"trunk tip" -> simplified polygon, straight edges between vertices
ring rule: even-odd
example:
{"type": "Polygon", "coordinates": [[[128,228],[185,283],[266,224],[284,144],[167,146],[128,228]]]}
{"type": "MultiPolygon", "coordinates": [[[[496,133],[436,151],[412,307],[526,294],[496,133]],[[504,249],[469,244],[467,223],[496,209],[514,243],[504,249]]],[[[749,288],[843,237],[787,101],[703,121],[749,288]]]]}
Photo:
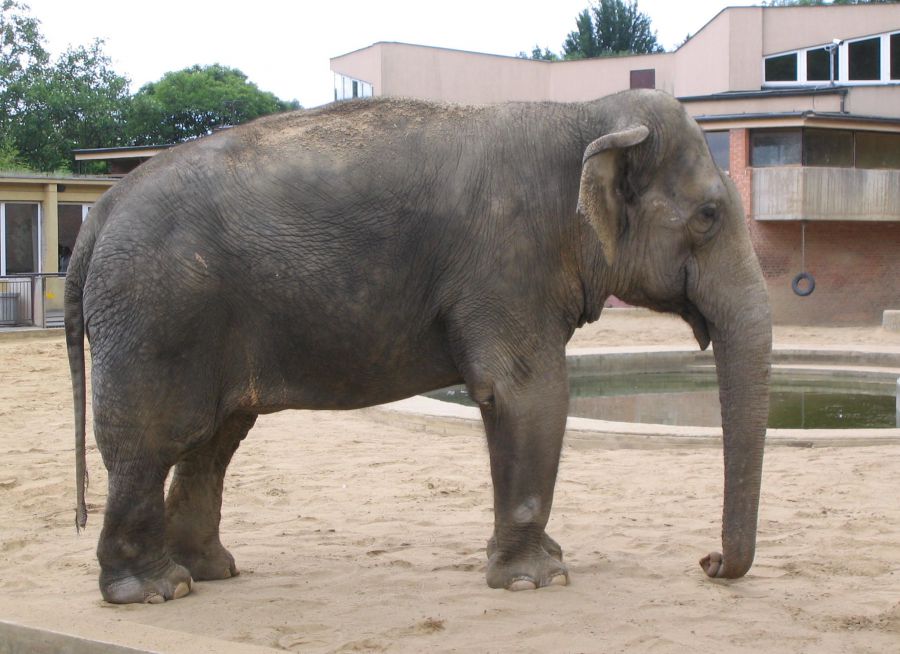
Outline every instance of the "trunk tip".
{"type": "Polygon", "coordinates": [[[699,561],[700,565],[709,578],[717,578],[734,579],[742,577],[746,574],[752,564],[752,560],[745,564],[740,564],[736,566],[727,566],[723,555],[718,552],[712,552],[699,561]]]}

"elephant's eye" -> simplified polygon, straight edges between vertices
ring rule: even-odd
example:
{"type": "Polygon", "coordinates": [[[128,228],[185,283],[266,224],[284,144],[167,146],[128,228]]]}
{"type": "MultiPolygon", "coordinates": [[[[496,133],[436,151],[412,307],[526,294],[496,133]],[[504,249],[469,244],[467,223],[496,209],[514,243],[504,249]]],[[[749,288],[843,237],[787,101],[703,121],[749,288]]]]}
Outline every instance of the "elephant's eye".
{"type": "Polygon", "coordinates": [[[701,206],[698,211],[694,224],[697,231],[704,234],[710,231],[717,222],[719,213],[716,203],[708,203],[701,206]]]}

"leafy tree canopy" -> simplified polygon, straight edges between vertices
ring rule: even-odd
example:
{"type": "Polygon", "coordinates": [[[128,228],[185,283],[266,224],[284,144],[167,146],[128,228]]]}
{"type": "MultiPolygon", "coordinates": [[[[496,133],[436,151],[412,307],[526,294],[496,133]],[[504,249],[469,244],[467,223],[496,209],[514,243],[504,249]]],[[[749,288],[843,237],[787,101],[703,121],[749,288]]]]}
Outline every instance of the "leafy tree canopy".
{"type": "Polygon", "coordinates": [[[39,21],[27,14],[27,6],[13,0],[3,0],[0,11],[0,94],[6,94],[14,84],[22,79],[29,70],[45,68],[49,61],[49,56],[42,44],[42,38],[39,31],[39,21]]]}
{"type": "Polygon", "coordinates": [[[143,86],[133,98],[128,117],[129,140],[136,145],[168,143],[178,142],[207,134],[217,127],[239,124],[267,114],[299,108],[297,101],[286,102],[278,99],[274,94],[262,91],[238,69],[213,64],[208,66],[196,65],[180,71],[165,74],[161,80],[143,86]]]}
{"type": "Polygon", "coordinates": [[[595,5],[586,9],[576,17],[576,30],[570,33],[563,44],[563,55],[565,59],[580,59],[620,54],[637,54],[663,52],[662,46],[658,43],[656,32],[652,30],[650,17],[639,11],[637,0],[601,0],[595,5]]]}
{"type": "Polygon", "coordinates": [[[194,67],[165,75],[161,80],[144,86],[133,97],[129,92],[129,80],[112,69],[110,58],[103,53],[103,41],[97,39],[87,46],[71,47],[59,57],[51,58],[45,47],[38,20],[30,15],[28,6],[17,0],[0,0],[0,170],[23,169],[49,172],[72,170],[72,149],[112,147],[127,145],[170,143],[206,134],[217,126],[237,124],[265,114],[300,107],[296,101],[284,102],[270,93],[261,91],[239,70],[218,65],[194,67]]]}
{"type": "Polygon", "coordinates": [[[128,80],[111,69],[109,58],[102,51],[102,41],[96,40],[90,46],[71,47],[40,73],[27,76],[19,109],[11,119],[10,130],[22,160],[30,167],[42,171],[71,170],[73,149],[121,146],[125,144],[123,115],[129,101],[128,80]]]}
{"type": "Polygon", "coordinates": [[[559,59],[574,60],[622,54],[637,54],[663,52],[662,46],[658,43],[656,32],[652,30],[650,17],[639,11],[637,0],[600,0],[588,7],[576,16],[576,30],[570,32],[562,46],[562,55],[557,55],[546,48],[535,46],[530,56],[523,52],[519,53],[519,57],[554,61],[559,59]]]}
{"type": "Polygon", "coordinates": [[[517,57],[527,59],[551,61],[555,61],[559,60],[559,56],[551,51],[546,47],[542,50],[540,46],[535,45],[530,55],[523,51],[518,54],[517,57]]]}

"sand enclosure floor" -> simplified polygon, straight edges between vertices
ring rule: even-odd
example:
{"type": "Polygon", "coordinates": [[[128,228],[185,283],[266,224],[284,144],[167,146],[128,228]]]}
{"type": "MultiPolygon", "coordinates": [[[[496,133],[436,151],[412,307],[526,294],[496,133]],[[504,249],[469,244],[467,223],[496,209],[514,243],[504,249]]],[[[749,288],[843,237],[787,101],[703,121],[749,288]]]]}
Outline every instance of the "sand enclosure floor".
{"type": "MultiPolygon", "coordinates": [[[[522,593],[491,590],[484,585],[484,545],[492,526],[488,461],[483,437],[472,433],[438,435],[410,431],[362,412],[287,412],[261,417],[236,455],[227,477],[221,534],[243,574],[231,580],[196,583],[189,597],[162,605],[111,606],[99,599],[95,550],[101,524],[107,478],[92,437],[88,438],[90,522],[79,536],[74,529],[74,445],[70,388],[62,334],[42,338],[0,339],[0,512],[0,616],[32,624],[67,622],[80,634],[101,638],[125,632],[149,633],[159,651],[199,651],[203,639],[219,639],[208,651],[241,651],[252,646],[306,652],[705,652],[900,652],[900,446],[813,449],[774,447],[767,450],[756,563],[747,577],[735,582],[710,582],[695,562],[718,547],[722,493],[722,462],[720,449],[564,450],[549,532],[563,545],[572,585],[522,593]]],[[[690,343],[689,330],[677,320],[616,311],[576,335],[573,346],[690,343]]],[[[871,345],[900,349],[900,336],[877,329],[775,329],[781,344],[871,345]]]]}

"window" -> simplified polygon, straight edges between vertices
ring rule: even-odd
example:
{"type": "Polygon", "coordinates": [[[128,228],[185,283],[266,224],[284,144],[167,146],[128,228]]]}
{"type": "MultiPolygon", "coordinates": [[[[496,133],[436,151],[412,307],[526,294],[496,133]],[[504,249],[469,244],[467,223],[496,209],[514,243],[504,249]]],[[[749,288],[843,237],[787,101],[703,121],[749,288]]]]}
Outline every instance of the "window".
{"type": "MultiPolygon", "coordinates": [[[[887,84],[900,82],[900,31],[872,35],[847,41],[841,41],[836,38],[830,43],[767,56],[763,58],[763,74],[764,85],[779,86],[804,85],[817,86],[830,81],[842,84],[869,84],[876,83],[887,84]]],[[[835,37],[841,36],[836,32],[835,37]]]]}
{"type": "Polygon", "coordinates": [[[797,53],[790,53],[790,54],[771,57],[765,59],[765,82],[773,82],[797,81],[798,77],[797,58],[797,53]]]}
{"type": "Polygon", "coordinates": [[[900,134],[857,131],[856,136],[856,167],[863,168],[900,169],[900,134]]]}
{"type": "Polygon", "coordinates": [[[839,60],[837,56],[837,46],[821,48],[806,51],[806,79],[809,81],[826,81],[837,80],[839,77],[839,60]]]}
{"type": "Polygon", "coordinates": [[[373,94],[373,87],[370,83],[344,76],[345,75],[335,74],[334,79],[335,84],[334,89],[334,98],[336,101],[341,100],[347,100],[355,98],[360,98],[371,97],[373,94]]]}
{"type": "Polygon", "coordinates": [[[730,156],[730,135],[728,131],[712,131],[704,133],[711,154],[716,165],[725,172],[729,172],[730,156]]]}
{"type": "Polygon", "coordinates": [[[890,80],[900,80],[900,33],[895,33],[890,36],[890,80]]]}
{"type": "Polygon", "coordinates": [[[880,80],[881,76],[881,41],[879,37],[858,41],[852,42],[847,45],[848,51],[848,78],[852,81],[880,80]]]}
{"type": "Polygon", "coordinates": [[[76,204],[59,204],[58,209],[58,237],[59,259],[59,272],[66,272],[68,263],[83,222],[87,215],[90,205],[76,204]]]}
{"type": "Polygon", "coordinates": [[[2,248],[0,248],[0,275],[37,272],[39,264],[38,239],[38,205],[30,203],[2,203],[0,207],[0,236],[2,236],[2,248]]]}
{"type": "Polygon", "coordinates": [[[841,167],[854,167],[864,169],[900,169],[900,133],[894,133],[807,128],[802,129],[751,130],[751,165],[756,167],[797,165],[802,162],[804,166],[841,167]]]}
{"type": "Polygon", "coordinates": [[[801,165],[801,145],[802,141],[800,129],[782,129],[780,130],[754,130],[751,134],[751,167],[801,165]]]}
{"type": "Polygon", "coordinates": [[[852,167],[854,162],[854,151],[853,132],[845,130],[813,129],[804,129],[803,134],[803,165],[808,166],[841,167],[852,167]]]}
{"type": "Polygon", "coordinates": [[[630,70],[630,89],[636,89],[640,88],[655,89],[655,69],[642,69],[638,70],[630,70]]]}

